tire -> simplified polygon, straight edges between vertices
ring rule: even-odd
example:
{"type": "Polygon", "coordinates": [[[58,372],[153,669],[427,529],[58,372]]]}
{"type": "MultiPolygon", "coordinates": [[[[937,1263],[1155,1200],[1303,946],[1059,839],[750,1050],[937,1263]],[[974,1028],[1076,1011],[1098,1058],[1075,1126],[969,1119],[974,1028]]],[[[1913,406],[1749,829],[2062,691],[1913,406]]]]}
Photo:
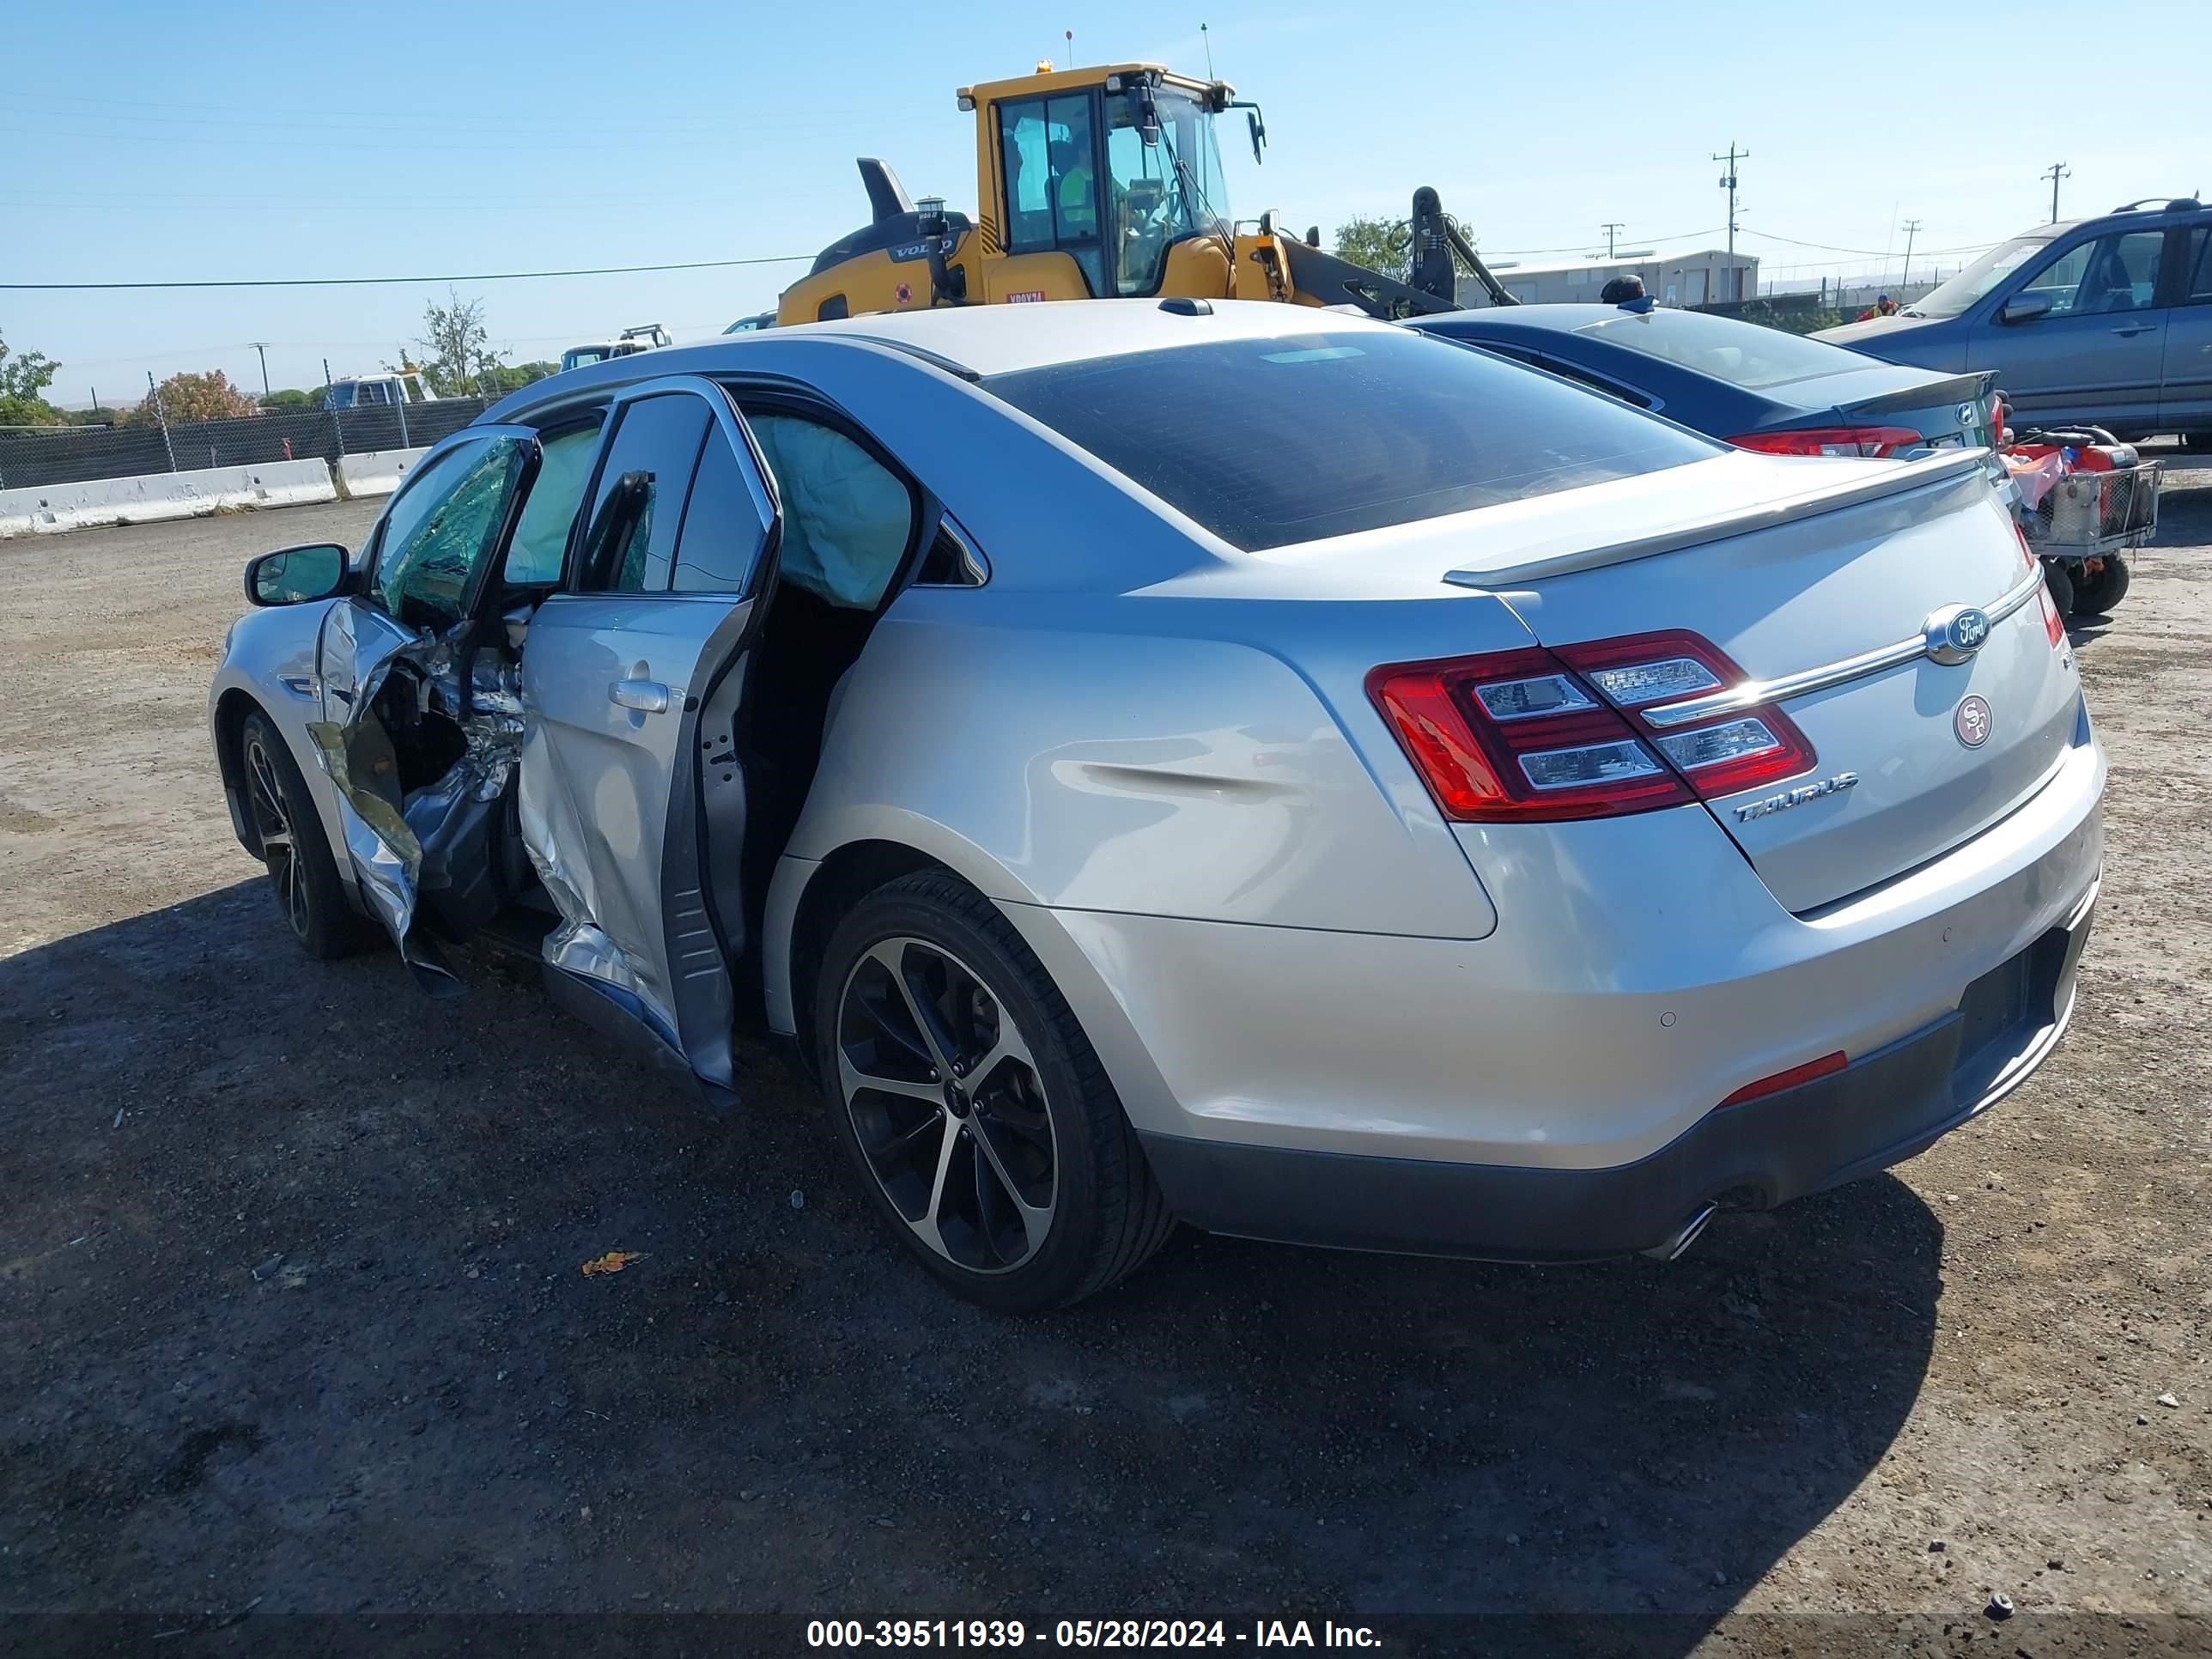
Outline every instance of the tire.
{"type": "Polygon", "coordinates": [[[2123,556],[2107,556],[2099,575],[2075,582],[2073,592],[2073,610],[2078,614],[2102,617],[2112,611],[2127,593],[2130,580],[2130,567],[2123,556]]]}
{"type": "Polygon", "coordinates": [[[1116,1095],[1072,1010],[1011,924],[989,900],[948,873],[925,871],[892,882],[863,896],[831,931],[814,990],[817,1060],[834,1127],[874,1206],[917,1260],[940,1281],[969,1300],[1003,1312],[1028,1312],[1073,1304],[1112,1285],[1153,1255],[1175,1224],[1116,1095]]]}
{"type": "Polygon", "coordinates": [[[2075,585],[2069,573],[2063,564],[2055,561],[2047,560],[2043,562],[2045,579],[2054,605],[2062,620],[2071,615],[2075,604],[2075,585]]]}
{"type": "Polygon", "coordinates": [[[290,932],[309,957],[318,960],[335,959],[368,948],[378,938],[370,922],[354,909],[347,897],[313,799],[288,748],[266,715],[257,710],[244,718],[239,734],[239,760],[246,811],[260,837],[273,892],[290,932]]]}

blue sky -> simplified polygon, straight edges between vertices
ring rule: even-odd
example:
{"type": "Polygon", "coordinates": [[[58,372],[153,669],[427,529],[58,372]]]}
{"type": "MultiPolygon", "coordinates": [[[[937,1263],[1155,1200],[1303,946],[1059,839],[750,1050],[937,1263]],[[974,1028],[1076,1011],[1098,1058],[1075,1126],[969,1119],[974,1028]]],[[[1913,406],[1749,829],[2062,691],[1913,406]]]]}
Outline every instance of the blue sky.
{"type": "MultiPolygon", "coordinates": [[[[2212,186],[2212,119],[2203,83],[2203,11],[2185,0],[2049,25],[1979,8],[1915,6],[1884,25],[1869,8],[1587,4],[1441,7],[1418,27],[1376,29],[1359,12],[1273,5],[994,7],[516,4],[221,6],[17,1],[0,27],[15,71],[0,105],[0,283],[404,274],[809,254],[866,220],[854,155],[889,159],[910,189],[973,210],[974,128],[952,100],[957,85],[1025,72],[1042,55],[1087,63],[1149,58],[1203,73],[1205,21],[1217,71],[1265,105],[1272,141],[1263,168],[1223,134],[1234,211],[1329,228],[1356,212],[1401,213],[1414,185],[1432,183],[1494,258],[1553,258],[1601,243],[1602,221],[1625,221],[1624,247],[1705,246],[1726,216],[1711,151],[1741,144],[1744,240],[1771,276],[1894,272],[1902,218],[1921,219],[1921,251],[1983,246],[2048,216],[2044,167],[2064,159],[2069,216],[2142,196],[2212,186]]],[[[0,295],[0,338],[62,360],[58,400],[143,395],[146,374],[217,368],[258,389],[253,339],[266,339],[276,386],[374,368],[418,331],[427,288],[0,295]]],[[[461,286],[486,301],[494,339],[522,361],[647,320],[696,339],[770,304],[803,266],[461,286]]]]}

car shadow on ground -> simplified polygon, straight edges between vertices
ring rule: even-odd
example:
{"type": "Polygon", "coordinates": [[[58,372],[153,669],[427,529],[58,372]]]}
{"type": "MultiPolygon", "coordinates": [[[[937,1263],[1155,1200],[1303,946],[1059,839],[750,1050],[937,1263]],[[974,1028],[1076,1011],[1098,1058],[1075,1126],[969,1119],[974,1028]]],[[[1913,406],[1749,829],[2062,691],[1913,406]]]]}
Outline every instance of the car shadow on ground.
{"type": "Polygon", "coordinates": [[[1901,1182],[1881,1176],[1768,1215],[1723,1216],[1684,1260],[1541,1269],[1299,1251],[1183,1233],[1122,1290],[1056,1316],[1012,1321],[955,1303],[896,1253],[842,1165],[817,1103],[762,1055],[741,1108],[720,1117],[550,1008],[529,973],[471,957],[465,1000],[424,1001],[390,953],[318,964],[299,956],[258,881],[0,960],[0,1074],[12,1079],[0,1149],[0,1324],[24,1339],[0,1381],[0,1496],[18,1609],[237,1608],[288,1613],[773,1609],[856,1616],[1365,1615],[1454,1612],[1641,1615],[1635,1651],[1682,1651],[1880,1467],[1928,1364],[1941,1293],[1942,1225],[1901,1182]],[[582,1273],[611,1249],[638,1253],[617,1272],[582,1273]]]}

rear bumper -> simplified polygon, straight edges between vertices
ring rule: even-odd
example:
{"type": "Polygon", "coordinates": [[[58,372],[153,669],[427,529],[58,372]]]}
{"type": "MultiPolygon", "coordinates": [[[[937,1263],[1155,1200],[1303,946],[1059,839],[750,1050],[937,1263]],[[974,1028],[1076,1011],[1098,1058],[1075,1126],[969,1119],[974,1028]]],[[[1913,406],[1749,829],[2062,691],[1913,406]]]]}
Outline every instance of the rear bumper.
{"type": "Polygon", "coordinates": [[[1995,1103],[2032,1073],[2059,1042],[2072,1012],[2076,966],[2090,929],[2094,885],[2067,919],[1972,984],[1958,1006],[1938,1020],[1827,1077],[1707,1115],[1674,1140],[1637,1161],[1611,1168],[1568,1169],[1373,1157],[1151,1133],[1140,1137],[1171,1209],[1207,1231],[1289,1243],[1519,1261],[1596,1259],[1662,1247],[1710,1206],[1766,1208],[1876,1171],[1911,1156],[1995,1103]]]}

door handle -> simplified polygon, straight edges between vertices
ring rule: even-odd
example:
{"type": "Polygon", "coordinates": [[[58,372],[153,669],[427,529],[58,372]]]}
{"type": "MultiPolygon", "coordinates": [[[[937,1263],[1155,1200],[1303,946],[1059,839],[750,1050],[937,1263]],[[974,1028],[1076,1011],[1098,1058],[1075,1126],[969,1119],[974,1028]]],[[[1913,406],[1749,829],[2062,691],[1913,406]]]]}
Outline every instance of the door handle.
{"type": "Polygon", "coordinates": [[[2116,325],[2110,331],[2117,335],[2129,337],[2154,331],[2157,325],[2148,323],[2139,323],[2130,325],[2116,325]]]}
{"type": "Polygon", "coordinates": [[[643,678],[627,678],[611,683],[609,692],[611,702],[628,709],[647,714],[665,712],[671,705],[672,695],[668,685],[659,682],[643,678]]]}

